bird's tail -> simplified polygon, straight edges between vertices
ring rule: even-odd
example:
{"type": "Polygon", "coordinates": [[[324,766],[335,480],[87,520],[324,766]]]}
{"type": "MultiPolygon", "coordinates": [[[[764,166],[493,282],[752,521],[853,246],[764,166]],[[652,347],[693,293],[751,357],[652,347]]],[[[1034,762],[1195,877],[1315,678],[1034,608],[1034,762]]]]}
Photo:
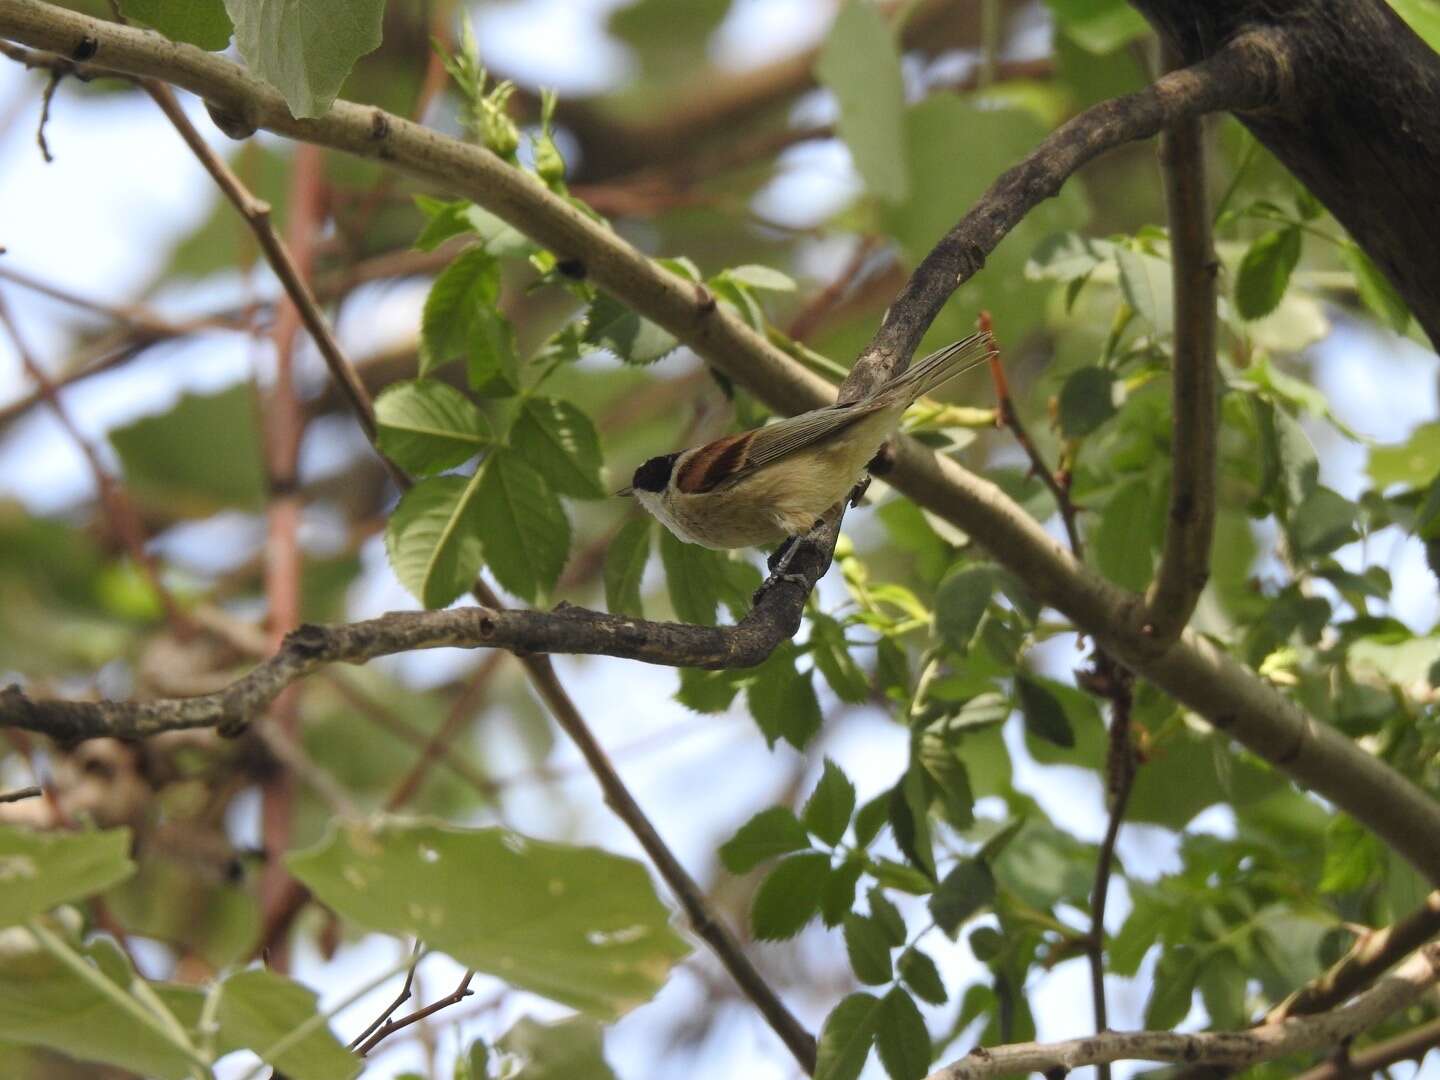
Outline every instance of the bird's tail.
{"type": "Polygon", "coordinates": [[[930,393],[952,379],[997,355],[998,349],[989,330],[982,330],[962,340],[943,347],[911,365],[908,369],[891,380],[890,387],[903,388],[910,401],[930,393]]]}

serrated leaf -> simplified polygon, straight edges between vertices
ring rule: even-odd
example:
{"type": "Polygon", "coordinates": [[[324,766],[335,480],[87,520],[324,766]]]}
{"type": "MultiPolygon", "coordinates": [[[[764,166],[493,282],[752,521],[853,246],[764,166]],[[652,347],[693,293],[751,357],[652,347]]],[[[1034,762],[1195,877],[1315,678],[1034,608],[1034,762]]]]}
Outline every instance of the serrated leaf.
{"type": "Polygon", "coordinates": [[[771,748],[777,739],[783,738],[798,749],[803,749],[820,728],[822,717],[812,681],[813,673],[800,674],[795,668],[795,649],[787,643],[755,670],[755,677],[747,691],[747,700],[752,714],[771,748]]]}
{"type": "Polygon", "coordinates": [[[509,436],[510,446],[544,477],[555,492],[581,498],[599,498],[605,494],[600,478],[601,448],[593,423],[578,407],[564,400],[548,397],[531,397],[526,400],[509,436]]]}
{"type": "Polygon", "coordinates": [[[479,489],[477,522],[486,564],[504,588],[532,603],[539,593],[551,591],[564,568],[570,545],[570,528],[564,509],[541,475],[511,450],[499,450],[484,464],[479,489]]]}
{"type": "Polygon", "coordinates": [[[922,1016],[908,993],[898,986],[891,989],[883,1000],[876,1041],[881,1060],[892,1080],[924,1080],[932,1057],[932,1044],[922,1016]]]}
{"type": "Polygon", "coordinates": [[[185,395],[165,413],[148,416],[110,431],[109,438],[121,461],[128,490],[142,502],[163,507],[170,516],[205,517],[223,508],[257,510],[263,505],[267,489],[263,452],[252,386],[238,385],[211,395],[185,395]]]}
{"type": "Polygon", "coordinates": [[[898,973],[902,981],[909,989],[923,1000],[936,1005],[946,1004],[948,994],[934,961],[929,955],[915,947],[911,947],[902,953],[897,964],[898,973]]]}
{"type": "Polygon", "coordinates": [[[291,872],[343,918],[364,929],[419,938],[467,966],[602,1018],[612,1018],[652,998],[671,967],[691,950],[670,926],[671,913],[657,896],[647,869],[636,861],[591,848],[534,840],[501,828],[466,829],[422,821],[385,819],[374,825],[333,827],[321,844],[286,857],[291,872]]]}
{"type": "Polygon", "coordinates": [[[859,992],[845,997],[826,1018],[817,1047],[817,1062],[813,1080],[856,1080],[868,1057],[880,1022],[882,1001],[869,993],[859,992]]]}
{"type": "Polygon", "coordinates": [[[1355,278],[1358,293],[1363,303],[1381,323],[1398,333],[1403,333],[1409,324],[1410,314],[1408,307],[1389,280],[1359,247],[1352,244],[1343,244],[1340,250],[1342,259],[1355,278]]]}
{"type": "Polygon", "coordinates": [[[1237,310],[1242,318],[1249,320],[1262,318],[1276,309],[1284,295],[1301,252],[1302,236],[1299,228],[1291,226],[1268,231],[1253,242],[1243,258],[1236,276],[1235,297],[1237,310]]]}
{"type": "Polygon", "coordinates": [[[854,816],[856,843],[858,847],[864,848],[873,841],[887,822],[889,792],[883,792],[865,803],[854,816]]]}
{"type": "Polygon", "coordinates": [[[519,391],[518,359],[514,326],[496,307],[483,306],[475,309],[473,321],[467,332],[465,358],[467,383],[474,392],[486,397],[511,397],[519,391]]]}
{"type": "Polygon", "coordinates": [[[829,855],[818,852],[805,852],[784,858],[764,879],[757,890],[751,907],[751,926],[755,937],[762,940],[782,940],[795,936],[818,912],[821,892],[829,874],[829,855]]]}
{"type": "Polygon", "coordinates": [[[889,982],[893,975],[890,954],[891,946],[885,931],[876,920],[864,916],[849,914],[843,918],[843,935],[850,964],[855,976],[862,984],[879,985],[889,982]]]}
{"type": "Polygon", "coordinates": [[[1156,969],[1153,989],[1144,1014],[1145,1027],[1154,1030],[1171,1030],[1188,1014],[1200,965],[1196,953],[1188,946],[1168,947],[1163,954],[1156,969]]]}
{"type": "Polygon", "coordinates": [[[621,528],[607,548],[603,572],[607,610],[612,613],[643,617],[643,608],[640,591],[640,586],[649,557],[652,522],[647,517],[632,519],[621,528]]]}
{"type": "Polygon", "coordinates": [[[414,245],[418,250],[431,251],[447,240],[466,233],[473,233],[479,238],[484,249],[496,258],[517,257],[535,249],[534,243],[500,218],[467,200],[446,201],[423,195],[415,195],[416,206],[426,215],[427,223],[414,245]]]}
{"type": "Polygon", "coordinates": [[[994,877],[987,863],[979,859],[961,859],[943,878],[930,899],[929,909],[938,927],[953,937],[963,922],[993,902],[996,894],[994,877]]]}
{"type": "Polygon", "coordinates": [[[475,455],[490,442],[490,426],[474,404],[459,391],[448,385],[431,379],[417,379],[390,384],[376,399],[377,442],[381,451],[403,470],[420,475],[429,475],[460,465],[475,455]]]}
{"type": "Polygon", "coordinates": [[[731,839],[721,846],[719,853],[722,864],[733,874],[744,874],[768,859],[810,848],[810,841],[805,829],[792,811],[785,807],[772,807],[756,814],[739,829],[731,839]]]}
{"type": "Polygon", "coordinates": [[[688,668],[680,670],[680,687],[675,696],[676,700],[687,708],[702,714],[722,713],[729,708],[739,690],[746,673],[734,670],[708,670],[688,668]]]}
{"type": "Polygon", "coordinates": [[[209,51],[222,51],[228,44],[234,28],[222,0],[184,0],[178,3],[173,0],[121,0],[120,11],[129,19],[154,29],[173,41],[188,43],[209,51]]]}
{"type": "Polygon", "coordinates": [[[838,867],[833,868],[822,889],[820,909],[822,920],[827,927],[833,927],[841,923],[853,906],[857,884],[864,871],[863,861],[857,857],[849,857],[838,867]]]}
{"type": "Polygon", "coordinates": [[[849,148],[856,167],[871,194],[890,203],[902,202],[909,192],[904,139],[904,86],[899,53],[889,24],[873,4],[851,0],[842,7],[833,24],[815,68],[816,76],[835,96],[839,109],[838,132],[849,148]]]}
{"type": "Polygon", "coordinates": [[[129,828],[90,832],[38,832],[15,826],[0,824],[0,927],[14,926],[46,912],[60,904],[87,898],[132,875],[136,869],[129,857],[131,838],[129,828]]]}
{"type": "Polygon", "coordinates": [[[1171,283],[1171,265],[1164,260],[1123,246],[1116,246],[1115,259],[1119,269],[1119,283],[1126,303],[1162,337],[1169,337],[1174,331],[1173,297],[1171,283]]]}
{"type": "Polygon", "coordinates": [[[991,568],[984,566],[965,566],[947,576],[937,590],[935,600],[935,623],[937,632],[948,647],[962,653],[967,651],[990,601],[995,585],[995,578],[991,568]]]}
{"type": "Polygon", "coordinates": [[[1096,367],[1084,367],[1073,372],[1063,384],[1059,397],[1059,419],[1062,432],[1068,438],[1077,438],[1090,434],[1117,412],[1113,397],[1115,374],[1107,369],[1096,367]]]}
{"type": "Polygon", "coordinates": [[[483,554],[482,525],[483,512],[479,496],[481,472],[471,477],[449,476],[434,477],[421,481],[404,494],[387,522],[385,538],[390,564],[400,582],[426,607],[432,609],[447,606],[468,588],[481,566],[483,554]]]}
{"type": "Polygon", "coordinates": [[[313,0],[225,0],[225,7],[234,24],[236,46],[252,72],[281,91],[294,117],[317,117],[329,108],[356,61],[380,46],[384,0],[346,0],[342,3],[313,0]]]}
{"type": "Polygon", "coordinates": [[[1016,681],[1017,695],[1027,731],[1058,746],[1071,749],[1075,744],[1075,736],[1063,707],[1058,699],[1042,684],[1018,675],[1016,681]]]}
{"type": "Polygon", "coordinates": [[[587,315],[584,340],[591,345],[609,350],[626,363],[645,365],[658,361],[675,349],[680,342],[669,331],[642,317],[614,298],[601,294],[592,304],[587,315]]]}
{"type": "MultiPolygon", "coordinates": [[[[313,991],[282,975],[263,969],[250,969],[233,973],[224,979],[217,1012],[221,1038],[232,1045],[247,1047],[262,1055],[288,1037],[298,1026],[318,1017],[318,997],[313,991]]],[[[327,1024],[321,1023],[282,1052],[263,1059],[292,1080],[347,1080],[360,1074],[362,1062],[340,1044],[327,1024]]]]}
{"type": "Polygon", "coordinates": [[[900,911],[885,895],[884,890],[877,886],[870,889],[868,895],[868,902],[872,916],[884,931],[890,945],[897,946],[903,944],[906,938],[906,925],[900,911]]]}
{"type": "Polygon", "coordinates": [[[678,540],[668,529],[660,529],[660,553],[666,576],[667,587],[676,615],[684,622],[703,625],[716,625],[722,587],[720,561],[725,558],[722,554],[678,540]]]}
{"type": "MultiPolygon", "coordinates": [[[[542,1022],[527,1016],[520,1019],[497,1040],[497,1048],[518,1063],[518,1071],[503,1073],[510,1080],[616,1080],[616,1075],[604,1059],[603,1027],[590,1018],[577,1016],[550,1022],[542,1022]]],[[[487,1073],[477,1073],[474,1080],[485,1080],[487,1073]]]]}
{"type": "Polygon", "coordinates": [[[855,806],[856,797],[854,785],[840,768],[828,757],[824,761],[822,776],[803,809],[801,819],[806,829],[823,842],[831,846],[838,844],[843,836],[855,806]]]}
{"type": "Polygon", "coordinates": [[[851,704],[862,704],[868,700],[870,692],[869,679],[852,655],[842,625],[832,618],[818,612],[811,614],[811,636],[812,654],[816,667],[821,671],[830,687],[841,700],[851,704]]]}
{"type": "Polygon", "coordinates": [[[470,247],[460,253],[434,281],[427,296],[422,313],[420,357],[420,375],[427,375],[439,366],[465,355],[475,334],[483,334],[482,320],[490,321],[499,293],[499,273],[495,260],[482,247],[470,247]]]}

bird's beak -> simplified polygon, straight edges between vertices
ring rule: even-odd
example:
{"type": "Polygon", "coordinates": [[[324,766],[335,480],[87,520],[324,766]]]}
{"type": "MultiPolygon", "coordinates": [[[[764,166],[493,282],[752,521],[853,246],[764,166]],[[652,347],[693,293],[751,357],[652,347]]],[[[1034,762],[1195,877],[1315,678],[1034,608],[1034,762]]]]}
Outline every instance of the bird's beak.
{"type": "Polygon", "coordinates": [[[612,493],[616,497],[629,497],[633,495],[633,486],[628,485],[612,493]]]}

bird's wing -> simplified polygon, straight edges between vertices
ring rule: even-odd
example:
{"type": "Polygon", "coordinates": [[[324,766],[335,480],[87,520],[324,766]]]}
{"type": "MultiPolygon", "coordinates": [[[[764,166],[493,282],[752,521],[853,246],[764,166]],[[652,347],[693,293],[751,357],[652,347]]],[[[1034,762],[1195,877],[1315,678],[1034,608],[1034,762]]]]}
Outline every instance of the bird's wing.
{"type": "Polygon", "coordinates": [[[733,481],[788,455],[824,440],[888,404],[884,401],[867,401],[818,409],[749,431],[721,438],[691,452],[677,470],[676,485],[682,492],[693,494],[706,492],[733,481]]]}

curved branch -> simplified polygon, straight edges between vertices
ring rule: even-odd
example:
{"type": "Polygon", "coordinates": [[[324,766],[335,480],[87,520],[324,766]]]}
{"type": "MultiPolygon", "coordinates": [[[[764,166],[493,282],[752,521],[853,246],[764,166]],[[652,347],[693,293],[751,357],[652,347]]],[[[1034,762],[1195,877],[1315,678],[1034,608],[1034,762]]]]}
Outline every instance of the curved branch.
{"type": "MultiPolygon", "coordinates": [[[[481,150],[370,108],[340,101],[323,117],[300,121],[290,116],[278,94],[230,61],[138,31],[98,21],[33,0],[8,0],[0,9],[0,34],[42,48],[81,54],[106,67],[165,78],[218,103],[222,111],[297,138],[384,160],[479,202],[557,253],[579,259],[598,284],[667,329],[777,410],[800,411],[833,401],[832,387],[794,362],[688,281],[666,271],[522,173],[481,150]]],[[[922,506],[962,527],[1032,589],[1038,599],[1064,613],[1127,665],[1297,781],[1348,811],[1440,885],[1440,803],[1334,730],[1316,723],[1265,681],[1202,637],[1187,633],[1163,652],[1143,633],[1143,602],[1083,568],[997,487],[910,440],[899,440],[891,483],[922,506]]],[[[1058,129],[1019,165],[1002,176],[917,270],[852,373],[857,380],[879,379],[912,350],[948,297],[1028,210],[1058,189],[1068,174],[1112,145],[1149,136],[1181,117],[1215,110],[1252,108],[1279,98],[1298,59],[1285,29],[1273,28],[1243,34],[1197,66],[1168,74],[1145,91],[1095,106],[1058,129]]]]}
{"type": "MultiPolygon", "coordinates": [[[[1160,561],[1146,599],[1148,631],[1160,647],[1170,645],[1189,621],[1207,581],[1215,517],[1218,405],[1216,378],[1216,319],[1218,263],[1211,238],[1201,121],[1191,116],[1169,127],[1160,137],[1159,158],[1164,181],[1171,253],[1174,336],[1172,368],[1172,464],[1170,504],[1160,561]]],[[[1167,64],[1173,66],[1177,58],[1167,49],[1167,64]]]]}
{"type": "Polygon", "coordinates": [[[1160,1031],[1112,1032],[1052,1044],[1028,1043],[974,1050],[971,1054],[932,1073],[928,1080],[969,1080],[1032,1073],[1060,1073],[1084,1066],[1127,1060],[1144,1060],[1174,1063],[1248,1065],[1302,1052],[1327,1049],[1375,1025],[1418,999],[1440,979],[1440,943],[1418,950],[1398,971],[1345,1006],[1327,1013],[1239,1031],[1186,1034],[1160,1031]]]}

